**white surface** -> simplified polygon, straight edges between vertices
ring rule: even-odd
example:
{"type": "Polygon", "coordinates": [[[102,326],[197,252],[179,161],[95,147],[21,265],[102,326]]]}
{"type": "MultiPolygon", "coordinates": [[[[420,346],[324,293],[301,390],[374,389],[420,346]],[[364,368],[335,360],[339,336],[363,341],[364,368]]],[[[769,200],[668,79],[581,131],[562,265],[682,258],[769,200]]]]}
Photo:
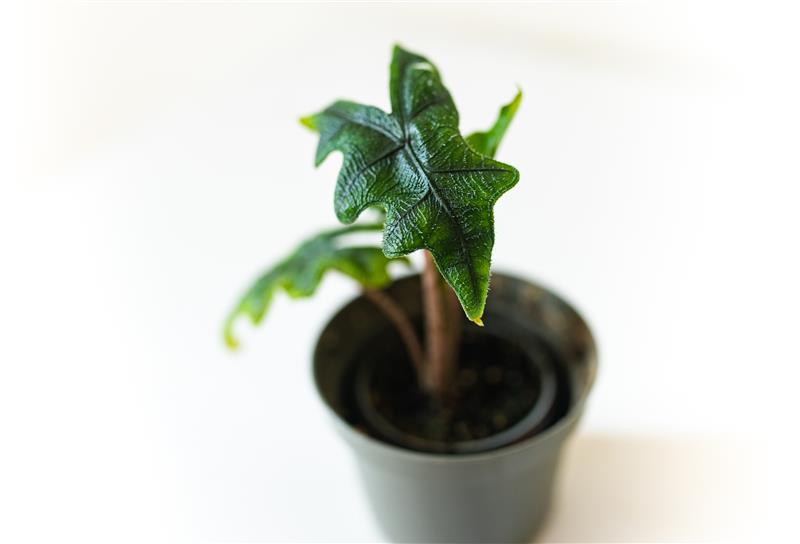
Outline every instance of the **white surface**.
{"type": "Polygon", "coordinates": [[[381,538],[370,519],[349,457],[313,393],[309,373],[310,348],[325,318],[356,291],[346,280],[331,277],[315,299],[294,304],[279,298],[262,329],[244,334],[245,350],[234,357],[223,349],[219,336],[220,320],[247,281],[306,234],[334,222],[331,199],[338,159],[313,170],[314,139],[295,119],[340,96],[387,107],[387,65],[394,40],[424,53],[438,64],[462,112],[464,130],[483,128],[519,83],[526,99],[498,157],[519,167],[523,179],[496,207],[495,267],[542,280],[579,305],[593,325],[601,347],[601,371],[586,419],[564,466],[558,508],[542,538],[557,541],[790,539],[787,513],[795,502],[798,357],[798,105],[796,11],[752,7],[613,4],[331,6],[153,2],[32,5],[3,8],[3,172],[0,190],[0,541],[85,542],[215,540],[368,542],[381,538]]]}

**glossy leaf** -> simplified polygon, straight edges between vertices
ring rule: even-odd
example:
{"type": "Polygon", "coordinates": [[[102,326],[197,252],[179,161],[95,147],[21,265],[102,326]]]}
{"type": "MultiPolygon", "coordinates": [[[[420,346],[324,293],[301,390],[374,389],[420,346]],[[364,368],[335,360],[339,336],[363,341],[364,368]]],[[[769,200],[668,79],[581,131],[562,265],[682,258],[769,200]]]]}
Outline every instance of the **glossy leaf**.
{"type": "Polygon", "coordinates": [[[426,58],[395,47],[390,70],[391,115],[375,107],[340,100],[318,114],[303,119],[303,123],[320,133],[315,163],[320,164],[332,151],[341,151],[344,159],[335,190],[335,210],[340,222],[351,223],[368,207],[379,205],[386,210],[383,249],[386,256],[395,257],[421,249],[429,250],[444,278],[452,286],[469,318],[478,322],[483,312],[488,289],[491,254],[494,241],[493,206],[497,199],[518,181],[518,173],[513,167],[493,160],[470,147],[460,133],[458,112],[435,67],[426,58]]]}
{"type": "Polygon", "coordinates": [[[366,287],[378,288],[386,286],[391,280],[387,268],[393,259],[387,258],[379,247],[353,247],[345,245],[346,235],[363,231],[378,231],[383,225],[373,225],[356,225],[325,232],[305,241],[288,257],[265,273],[246,291],[237,305],[229,315],[224,326],[224,337],[227,345],[232,348],[238,347],[238,343],[233,330],[236,320],[241,316],[247,316],[254,325],[260,323],[268,309],[275,293],[283,289],[291,298],[301,298],[313,295],[328,270],[336,270],[354,279],[366,287]]]}
{"type": "Polygon", "coordinates": [[[519,89],[513,100],[500,109],[497,119],[492,127],[487,132],[476,132],[470,135],[466,139],[467,143],[476,151],[482,154],[490,157],[494,157],[497,151],[498,147],[506,132],[518,109],[522,99],[522,93],[519,89]]]}

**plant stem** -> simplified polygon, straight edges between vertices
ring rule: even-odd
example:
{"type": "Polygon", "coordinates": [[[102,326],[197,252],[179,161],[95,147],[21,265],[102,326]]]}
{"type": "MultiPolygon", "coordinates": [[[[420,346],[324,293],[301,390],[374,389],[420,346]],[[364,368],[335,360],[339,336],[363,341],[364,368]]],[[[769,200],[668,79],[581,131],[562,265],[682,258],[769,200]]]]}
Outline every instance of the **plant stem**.
{"type": "Polygon", "coordinates": [[[458,353],[460,342],[462,313],[460,304],[454,292],[445,283],[436,266],[432,256],[428,251],[424,251],[425,263],[421,278],[425,332],[425,344],[424,348],[409,317],[399,304],[383,291],[365,288],[362,293],[391,321],[400,336],[415,369],[421,388],[429,394],[441,401],[446,400],[451,391],[457,368],[458,353]]]}
{"type": "Polygon", "coordinates": [[[422,387],[431,394],[440,399],[444,399],[449,393],[456,372],[457,330],[461,332],[458,321],[452,318],[452,305],[442,278],[436,267],[432,256],[429,251],[424,251],[425,265],[422,275],[423,309],[425,316],[426,365],[419,377],[422,387]]]}
{"type": "Polygon", "coordinates": [[[379,290],[365,288],[363,292],[365,297],[369,299],[392,323],[402,340],[418,376],[423,375],[426,367],[425,356],[421,342],[415,330],[413,325],[405,311],[388,295],[384,292],[379,290]]]}

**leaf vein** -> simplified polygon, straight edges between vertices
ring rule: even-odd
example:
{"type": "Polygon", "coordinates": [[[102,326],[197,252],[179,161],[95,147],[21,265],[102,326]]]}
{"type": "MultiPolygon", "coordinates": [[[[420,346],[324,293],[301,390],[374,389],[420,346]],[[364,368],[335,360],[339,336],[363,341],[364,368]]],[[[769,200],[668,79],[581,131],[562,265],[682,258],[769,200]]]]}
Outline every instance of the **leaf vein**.
{"type": "Polygon", "coordinates": [[[398,143],[398,141],[402,139],[402,137],[387,130],[379,125],[367,122],[364,120],[352,117],[333,109],[328,109],[327,114],[342,120],[361,126],[368,128],[380,133],[389,139],[394,143],[398,143]]]}
{"type": "Polygon", "coordinates": [[[412,148],[408,145],[407,149],[412,161],[417,169],[426,178],[431,193],[444,210],[450,221],[459,241],[460,251],[463,261],[466,265],[473,293],[479,292],[478,282],[473,267],[472,257],[467,248],[465,243],[466,239],[462,226],[453,213],[448,202],[439,192],[438,188],[433,182],[428,172],[424,167],[412,148]]]}
{"type": "Polygon", "coordinates": [[[404,148],[403,143],[390,149],[369,162],[358,170],[352,177],[344,182],[341,186],[340,195],[344,196],[348,193],[353,184],[371,168],[375,166],[382,161],[389,158],[404,148]]]}

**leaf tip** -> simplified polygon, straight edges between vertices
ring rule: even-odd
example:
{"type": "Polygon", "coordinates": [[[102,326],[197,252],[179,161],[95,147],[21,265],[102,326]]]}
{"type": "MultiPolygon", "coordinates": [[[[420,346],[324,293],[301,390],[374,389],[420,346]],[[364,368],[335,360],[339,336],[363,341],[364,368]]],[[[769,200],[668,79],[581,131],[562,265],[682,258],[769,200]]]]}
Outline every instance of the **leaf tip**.
{"type": "Polygon", "coordinates": [[[483,328],[484,324],[480,316],[470,320],[478,326],[483,328]]]}
{"type": "Polygon", "coordinates": [[[231,351],[236,351],[240,345],[238,340],[235,336],[233,332],[233,320],[229,319],[224,325],[223,334],[224,342],[227,348],[231,351]]]}
{"type": "Polygon", "coordinates": [[[516,84],[517,92],[511,102],[510,105],[513,113],[516,113],[520,105],[523,98],[523,92],[519,84],[516,84]]]}
{"type": "Polygon", "coordinates": [[[316,119],[315,115],[302,116],[304,117],[299,118],[299,123],[313,131],[317,131],[316,119]]]}

